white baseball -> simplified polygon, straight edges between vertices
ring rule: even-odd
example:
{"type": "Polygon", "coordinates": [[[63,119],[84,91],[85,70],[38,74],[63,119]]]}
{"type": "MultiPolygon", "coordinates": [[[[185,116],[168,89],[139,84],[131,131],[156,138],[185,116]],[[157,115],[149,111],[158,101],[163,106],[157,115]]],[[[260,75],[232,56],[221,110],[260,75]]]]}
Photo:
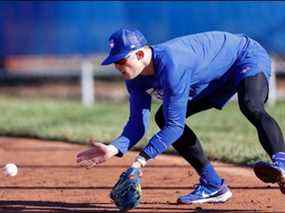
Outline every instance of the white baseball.
{"type": "Polygon", "coordinates": [[[3,169],[4,174],[7,176],[13,176],[17,175],[18,171],[18,169],[16,165],[12,163],[9,163],[5,165],[3,169]]]}

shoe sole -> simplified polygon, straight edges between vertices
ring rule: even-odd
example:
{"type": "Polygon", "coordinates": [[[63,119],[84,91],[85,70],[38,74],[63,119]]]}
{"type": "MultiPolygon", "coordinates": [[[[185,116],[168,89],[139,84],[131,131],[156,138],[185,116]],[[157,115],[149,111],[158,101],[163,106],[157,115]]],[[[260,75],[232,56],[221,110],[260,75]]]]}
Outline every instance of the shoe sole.
{"type": "Polygon", "coordinates": [[[278,183],[280,187],[280,191],[284,194],[285,194],[285,175],[279,170],[267,164],[262,162],[259,162],[255,164],[254,169],[255,175],[262,181],[266,183],[278,183]]]}
{"type": "Polygon", "coordinates": [[[219,196],[215,197],[206,198],[198,200],[192,201],[186,203],[181,201],[178,198],[177,203],[180,204],[194,204],[211,203],[223,203],[230,199],[232,196],[232,195],[231,191],[227,191],[227,192],[219,196]]]}

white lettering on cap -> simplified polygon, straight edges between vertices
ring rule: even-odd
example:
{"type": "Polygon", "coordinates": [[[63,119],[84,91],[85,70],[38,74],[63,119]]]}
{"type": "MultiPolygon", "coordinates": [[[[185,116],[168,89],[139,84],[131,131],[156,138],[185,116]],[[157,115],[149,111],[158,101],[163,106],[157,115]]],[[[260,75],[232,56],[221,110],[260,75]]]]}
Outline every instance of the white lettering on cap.
{"type": "Polygon", "coordinates": [[[109,47],[112,48],[113,48],[115,44],[114,45],[114,40],[112,38],[109,42],[109,47]]]}
{"type": "Polygon", "coordinates": [[[131,46],[135,45],[135,47],[138,43],[139,45],[139,38],[138,40],[137,36],[133,35],[130,35],[128,38],[129,42],[133,45],[131,46]]]}

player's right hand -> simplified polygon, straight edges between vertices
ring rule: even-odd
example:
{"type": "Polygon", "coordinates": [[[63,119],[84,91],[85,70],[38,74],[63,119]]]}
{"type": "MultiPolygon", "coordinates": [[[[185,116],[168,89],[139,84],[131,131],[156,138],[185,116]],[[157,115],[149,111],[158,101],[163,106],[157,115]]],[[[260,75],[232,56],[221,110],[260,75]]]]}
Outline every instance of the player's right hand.
{"type": "Polygon", "coordinates": [[[106,145],[102,143],[94,142],[96,141],[91,141],[92,147],[77,154],[76,159],[77,163],[79,163],[79,165],[88,169],[89,169],[99,164],[104,162],[112,157],[118,153],[118,151],[114,146],[110,145],[106,145]]]}

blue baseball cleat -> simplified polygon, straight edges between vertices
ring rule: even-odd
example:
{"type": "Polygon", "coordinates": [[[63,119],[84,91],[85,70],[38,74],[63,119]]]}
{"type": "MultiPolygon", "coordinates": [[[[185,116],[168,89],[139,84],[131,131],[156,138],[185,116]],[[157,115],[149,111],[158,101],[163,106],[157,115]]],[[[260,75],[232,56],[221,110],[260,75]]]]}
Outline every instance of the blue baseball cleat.
{"type": "Polygon", "coordinates": [[[232,194],[230,190],[226,185],[222,179],[222,184],[218,186],[207,183],[205,179],[201,178],[200,179],[200,183],[196,185],[194,191],[186,195],[179,197],[177,201],[178,204],[185,204],[206,203],[206,202],[213,203],[222,203],[226,201],[230,198],[231,198],[232,194]]]}
{"type": "Polygon", "coordinates": [[[280,187],[281,192],[285,195],[285,153],[278,153],[275,155],[273,155],[272,159],[273,163],[269,163],[261,161],[256,163],[254,166],[254,171],[256,176],[261,180],[266,183],[278,183],[280,187]]]}

